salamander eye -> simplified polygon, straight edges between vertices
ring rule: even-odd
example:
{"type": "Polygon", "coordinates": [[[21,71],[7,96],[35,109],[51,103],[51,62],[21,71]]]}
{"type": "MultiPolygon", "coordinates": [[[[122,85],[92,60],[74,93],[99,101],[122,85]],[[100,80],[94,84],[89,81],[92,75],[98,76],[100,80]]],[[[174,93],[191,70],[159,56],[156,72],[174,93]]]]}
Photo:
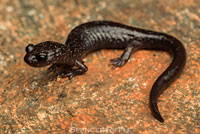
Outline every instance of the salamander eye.
{"type": "Polygon", "coordinates": [[[41,62],[46,61],[47,61],[47,55],[43,53],[39,53],[41,54],[36,55],[36,59],[41,62]]]}
{"type": "Polygon", "coordinates": [[[28,45],[25,49],[27,53],[28,53],[34,50],[34,45],[32,44],[28,44],[28,45]]]}

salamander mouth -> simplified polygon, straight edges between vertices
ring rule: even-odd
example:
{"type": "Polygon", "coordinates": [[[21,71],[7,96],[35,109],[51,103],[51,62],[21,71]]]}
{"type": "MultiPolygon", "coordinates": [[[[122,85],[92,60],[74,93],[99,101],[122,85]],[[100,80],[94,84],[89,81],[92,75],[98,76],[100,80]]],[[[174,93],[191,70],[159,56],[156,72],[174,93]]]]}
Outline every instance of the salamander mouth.
{"type": "Polygon", "coordinates": [[[36,67],[43,67],[49,65],[49,63],[47,62],[40,62],[34,57],[36,56],[31,56],[28,54],[26,54],[24,58],[24,60],[29,66],[36,67]]]}

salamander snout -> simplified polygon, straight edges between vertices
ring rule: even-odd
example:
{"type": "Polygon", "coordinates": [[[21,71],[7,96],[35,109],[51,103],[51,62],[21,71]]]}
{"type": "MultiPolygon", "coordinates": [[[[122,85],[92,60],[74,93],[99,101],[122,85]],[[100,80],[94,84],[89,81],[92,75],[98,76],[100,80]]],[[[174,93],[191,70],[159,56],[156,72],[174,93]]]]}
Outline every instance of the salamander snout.
{"type": "Polygon", "coordinates": [[[27,53],[31,52],[34,48],[34,45],[32,44],[28,44],[28,47],[27,45],[25,49],[27,53]]]}
{"type": "Polygon", "coordinates": [[[24,61],[29,65],[33,67],[41,67],[46,66],[50,64],[48,61],[48,55],[47,51],[44,50],[43,52],[42,47],[38,47],[38,45],[28,44],[25,49],[26,53],[25,58],[24,56],[24,61]]]}

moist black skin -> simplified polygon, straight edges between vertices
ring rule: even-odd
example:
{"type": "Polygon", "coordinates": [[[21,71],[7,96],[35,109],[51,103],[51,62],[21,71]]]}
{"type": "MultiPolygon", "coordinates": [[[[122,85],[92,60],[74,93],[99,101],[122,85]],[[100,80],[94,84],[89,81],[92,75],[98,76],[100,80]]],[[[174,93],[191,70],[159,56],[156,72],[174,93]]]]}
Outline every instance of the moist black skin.
{"type": "Polygon", "coordinates": [[[149,103],[152,114],[155,118],[161,122],[165,122],[160,113],[157,106],[157,102],[159,97],[164,90],[168,88],[171,83],[179,76],[183,69],[185,65],[186,59],[186,52],[184,47],[182,43],[174,37],[167,34],[148,30],[141,29],[133,27],[118,23],[107,21],[95,21],[91,22],[85,23],[78,26],[72,30],[64,44],[56,42],[50,41],[43,42],[35,45],[29,44],[26,48],[26,54],[24,60],[27,64],[33,67],[41,67],[46,66],[51,64],[52,66],[48,68],[49,72],[54,72],[63,66],[65,68],[63,77],[67,77],[70,79],[76,76],[84,73],[88,70],[87,66],[83,62],[83,58],[89,53],[96,50],[105,49],[125,49],[121,56],[110,60],[110,64],[113,68],[117,67],[121,67],[130,59],[131,53],[137,50],[141,49],[156,50],[160,50],[169,52],[173,57],[172,61],[168,68],[159,76],[153,85],[150,94],[150,98],[149,103]]]}

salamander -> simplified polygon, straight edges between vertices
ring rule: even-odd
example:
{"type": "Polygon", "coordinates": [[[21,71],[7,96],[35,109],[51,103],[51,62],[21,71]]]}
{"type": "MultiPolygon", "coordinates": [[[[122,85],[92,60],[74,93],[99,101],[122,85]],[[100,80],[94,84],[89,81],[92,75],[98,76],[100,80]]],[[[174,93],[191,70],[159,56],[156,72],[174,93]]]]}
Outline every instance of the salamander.
{"type": "Polygon", "coordinates": [[[172,61],[168,67],[157,79],[153,85],[150,93],[149,102],[150,109],[152,114],[155,118],[161,122],[165,122],[159,111],[157,105],[158,99],[162,92],[168,88],[169,86],[182,72],[186,62],[186,51],[183,44],[179,40],[172,36],[165,33],[157,32],[134,27],[115,22],[109,21],[92,21],[80,25],[76,27],[70,32],[66,41],[64,44],[52,41],[47,41],[36,44],[28,44],[25,49],[26,53],[24,60],[27,64],[33,67],[41,67],[51,65],[48,69],[48,72],[54,72],[62,67],[64,68],[63,73],[63,77],[67,77],[70,79],[78,75],[80,75],[88,71],[88,67],[84,64],[83,59],[87,54],[93,51],[103,49],[124,49],[124,50],[120,57],[115,58],[110,60],[110,64],[113,68],[117,67],[121,67],[130,59],[131,53],[141,49],[152,50],[159,50],[166,51],[171,54],[173,58],[172,61]]]}

